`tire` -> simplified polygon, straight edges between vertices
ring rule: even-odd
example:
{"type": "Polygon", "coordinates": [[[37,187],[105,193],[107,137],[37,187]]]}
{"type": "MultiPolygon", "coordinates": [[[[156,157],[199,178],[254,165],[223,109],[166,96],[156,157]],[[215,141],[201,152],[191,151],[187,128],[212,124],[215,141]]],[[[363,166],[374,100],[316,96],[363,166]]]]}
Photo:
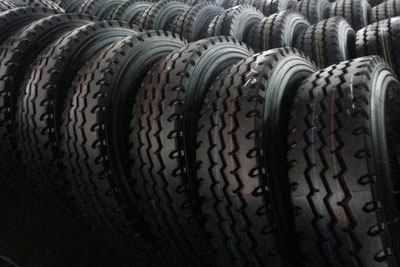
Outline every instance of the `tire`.
{"type": "Polygon", "coordinates": [[[228,9],[236,6],[243,5],[251,5],[253,1],[254,0],[224,0],[222,4],[222,6],[224,9],[228,9]]]}
{"type": "Polygon", "coordinates": [[[286,46],[290,47],[294,44],[296,37],[302,34],[310,25],[308,21],[301,15],[294,11],[283,11],[268,17],[256,24],[254,28],[250,30],[250,33],[247,37],[246,42],[257,52],[266,51],[273,48],[278,48],[286,46]]]}
{"type": "Polygon", "coordinates": [[[395,200],[398,191],[393,187],[398,187],[397,176],[399,171],[398,158],[399,119],[400,85],[382,59],[376,56],[372,56],[339,63],[315,73],[305,81],[299,90],[292,107],[292,117],[289,125],[288,160],[292,199],[296,215],[295,223],[301,237],[300,243],[307,265],[318,266],[396,266],[399,245],[398,234],[399,215],[395,200]]]}
{"type": "Polygon", "coordinates": [[[190,8],[188,5],[182,2],[173,0],[163,0],[155,4],[154,4],[143,12],[137,19],[137,25],[141,28],[149,30],[166,30],[170,29],[175,18],[190,8]]]}
{"type": "Polygon", "coordinates": [[[175,20],[172,28],[172,32],[174,32],[191,42],[202,39],[207,37],[207,32],[208,26],[213,19],[224,11],[221,7],[210,3],[204,3],[193,6],[189,9],[183,13],[175,20]]]}
{"type": "Polygon", "coordinates": [[[392,0],[383,3],[374,7],[370,13],[369,22],[372,23],[387,19],[394,17],[400,16],[400,1],[398,0],[392,0]]]}
{"type": "Polygon", "coordinates": [[[368,1],[372,8],[373,7],[374,7],[383,3],[387,1],[391,1],[389,0],[368,0],[368,1]]]}
{"type": "Polygon", "coordinates": [[[100,0],[88,0],[79,8],[79,13],[92,15],[93,16],[99,17],[99,19],[104,19],[108,17],[111,13],[115,7],[123,3],[123,0],[106,0],[108,1],[100,0]]]}
{"type": "MultiPolygon", "coordinates": [[[[26,169],[21,167],[21,156],[18,150],[18,141],[16,137],[16,124],[15,118],[17,110],[17,99],[20,94],[21,87],[31,65],[39,54],[54,41],[66,33],[76,28],[89,23],[94,20],[91,17],[83,15],[67,15],[62,14],[47,17],[31,24],[18,34],[6,40],[0,48],[0,78],[0,130],[1,142],[0,157],[3,158],[9,168],[15,172],[20,172],[17,176],[23,177],[22,171],[26,169]]],[[[43,183],[41,179],[35,180],[25,179],[26,185],[21,179],[19,186],[29,188],[37,194],[45,194],[49,188],[47,183],[43,183]]],[[[32,178],[31,174],[28,178],[32,178]]]]}
{"type": "Polygon", "coordinates": [[[356,31],[368,25],[369,15],[371,11],[371,7],[367,1],[368,0],[339,0],[332,4],[329,14],[329,17],[339,16],[343,16],[352,27],[356,31]]]}
{"type": "Polygon", "coordinates": [[[56,10],[61,13],[64,13],[64,9],[63,9],[55,3],[49,0],[9,0],[8,3],[12,4],[18,7],[22,7],[41,8],[52,9],[56,10]]]}
{"type": "Polygon", "coordinates": [[[297,36],[294,46],[295,47],[304,52],[314,60],[319,68],[324,68],[330,65],[353,58],[355,53],[355,47],[356,33],[342,16],[337,16],[320,22],[311,26],[303,33],[297,36]]]}
{"type": "Polygon", "coordinates": [[[253,0],[255,1],[251,4],[259,10],[267,17],[281,11],[289,10],[295,8],[296,4],[297,4],[297,0],[253,0]]]}
{"type": "Polygon", "coordinates": [[[148,8],[152,5],[152,2],[146,1],[131,0],[124,3],[114,10],[113,14],[111,15],[111,19],[120,21],[125,22],[129,24],[137,24],[137,18],[148,8]]]}
{"type": "Polygon", "coordinates": [[[86,1],[82,0],[73,0],[69,2],[64,6],[62,7],[64,8],[66,13],[78,13],[79,10],[84,3],[86,1]]]}
{"type": "Polygon", "coordinates": [[[39,8],[23,7],[21,8],[14,9],[0,13],[0,45],[2,45],[6,40],[24,27],[36,21],[49,16],[56,15],[60,12],[51,9],[39,8]]]}
{"type": "Polygon", "coordinates": [[[18,127],[17,131],[22,152],[23,158],[31,175],[38,179],[47,179],[48,183],[65,199],[71,203],[70,205],[79,211],[98,228],[96,219],[103,219],[103,223],[108,223],[118,235],[134,239],[138,233],[129,226],[120,206],[112,196],[106,197],[103,185],[108,183],[105,180],[92,182],[99,187],[83,188],[80,182],[85,174],[72,172],[61,162],[63,153],[60,149],[60,127],[62,123],[61,117],[65,102],[67,93],[73,82],[74,78],[82,67],[94,56],[113,43],[137,32],[118,22],[99,22],[76,29],[55,42],[38,57],[28,78],[22,86],[22,94],[18,102],[17,122],[18,127]],[[102,209],[98,211],[97,199],[105,200],[102,209]],[[78,182],[81,187],[75,186],[78,182]]]}
{"type": "MultiPolygon", "coordinates": [[[[150,31],[125,38],[109,47],[100,55],[89,62],[80,72],[76,79],[75,85],[70,90],[66,108],[64,110],[64,123],[62,129],[64,138],[62,142],[63,149],[66,153],[64,157],[74,173],[83,172],[83,182],[85,187],[91,188],[90,181],[102,191],[104,188],[113,192],[117,200],[125,199],[125,210],[133,222],[135,228],[149,237],[149,231],[156,231],[148,225],[153,219],[143,212],[146,196],[142,190],[132,191],[137,176],[130,173],[129,147],[131,146],[129,138],[130,132],[130,122],[133,116],[132,109],[136,95],[145,76],[152,66],[161,59],[184,45],[184,41],[174,34],[155,31],[150,31]],[[107,181],[102,181],[101,176],[107,174],[107,181]],[[105,127],[97,127],[101,125],[105,127]]],[[[106,202],[108,197],[100,194],[96,206],[101,207],[102,201],[106,202]]]]}
{"type": "Polygon", "coordinates": [[[304,16],[310,23],[311,24],[315,24],[327,18],[329,14],[329,10],[331,5],[327,0],[302,0],[296,4],[295,10],[300,14],[304,16]]]}
{"type": "Polygon", "coordinates": [[[196,125],[201,106],[202,100],[209,86],[221,71],[238,61],[251,55],[249,48],[243,44],[229,37],[213,37],[192,43],[172,53],[160,63],[158,68],[153,70],[140,90],[133,110],[136,115],[131,122],[132,131],[131,138],[132,146],[130,150],[131,158],[137,160],[132,162],[132,173],[138,177],[137,190],[145,190],[149,194],[145,205],[154,220],[170,243],[167,247],[176,246],[178,250],[187,255],[188,259],[200,266],[224,266],[215,263],[213,252],[215,244],[209,242],[202,226],[203,217],[197,211],[200,200],[196,196],[196,187],[189,179],[187,170],[194,168],[192,158],[195,152],[195,141],[196,125]]]}
{"type": "Polygon", "coordinates": [[[207,220],[204,225],[212,235],[211,243],[223,245],[226,256],[221,261],[232,262],[232,266],[302,266],[299,262],[299,249],[296,244],[294,226],[290,206],[290,197],[287,182],[286,162],[280,159],[285,158],[287,123],[290,112],[288,108],[300,83],[315,71],[315,67],[305,55],[292,48],[280,48],[257,54],[241,61],[227,70],[214,82],[205,98],[198,125],[196,158],[197,166],[196,178],[199,182],[199,193],[204,202],[203,207],[207,220]],[[239,223],[242,217],[247,222],[243,224],[239,223]],[[271,188],[268,192],[265,188],[271,188]]]}
{"type": "Polygon", "coordinates": [[[396,17],[390,19],[371,24],[357,32],[356,43],[356,53],[357,57],[373,55],[378,55],[384,58],[391,67],[398,77],[400,77],[400,53],[398,50],[399,44],[400,46],[400,41],[398,37],[400,33],[400,17],[396,17]]]}
{"type": "Polygon", "coordinates": [[[264,17],[262,13],[255,8],[248,5],[238,6],[226,10],[212,20],[208,27],[208,36],[231,36],[240,41],[246,40],[246,38],[251,28],[261,21],[262,21],[264,17]]]}
{"type": "Polygon", "coordinates": [[[16,6],[15,5],[10,3],[6,1],[0,1],[0,12],[5,11],[6,11],[16,8],[16,6]]]}

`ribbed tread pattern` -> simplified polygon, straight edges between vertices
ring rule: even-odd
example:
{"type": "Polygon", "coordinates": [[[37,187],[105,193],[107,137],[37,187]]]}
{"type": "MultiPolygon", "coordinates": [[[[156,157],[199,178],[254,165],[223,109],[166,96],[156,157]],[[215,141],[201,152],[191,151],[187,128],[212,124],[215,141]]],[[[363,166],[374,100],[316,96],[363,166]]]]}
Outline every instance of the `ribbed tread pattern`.
{"type": "Polygon", "coordinates": [[[178,34],[189,41],[195,41],[206,37],[207,35],[208,26],[215,17],[223,12],[223,9],[217,5],[206,2],[194,6],[184,12],[179,16],[175,19],[172,27],[172,31],[178,34]]]}
{"type": "Polygon", "coordinates": [[[321,68],[347,60],[353,57],[355,50],[355,44],[356,34],[355,32],[343,17],[337,16],[320,22],[311,26],[303,33],[297,36],[294,46],[307,54],[316,62],[318,67],[321,68]]]}
{"type": "Polygon", "coordinates": [[[315,70],[315,66],[308,60],[306,56],[291,48],[282,48],[260,53],[239,62],[223,73],[212,85],[205,99],[200,117],[197,137],[198,147],[196,155],[198,163],[197,176],[199,183],[200,196],[204,199],[203,209],[206,217],[205,225],[211,234],[211,242],[223,246],[230,255],[224,256],[232,261],[232,266],[289,266],[298,259],[299,255],[294,246],[289,249],[283,240],[288,239],[280,235],[278,220],[273,211],[273,202],[270,190],[271,180],[271,173],[266,173],[272,168],[267,166],[267,152],[263,146],[263,131],[267,126],[264,120],[266,115],[264,110],[267,96],[277,89],[269,85],[269,81],[279,74],[281,63],[289,59],[296,61],[300,59],[297,63],[304,64],[304,69],[310,74],[315,70]],[[288,251],[284,252],[285,247],[288,251]]]}
{"type": "Polygon", "coordinates": [[[307,263],[313,266],[393,266],[395,261],[392,249],[389,244],[391,224],[399,218],[396,212],[384,214],[383,207],[393,209],[393,203],[383,203],[381,193],[390,195],[391,191],[380,187],[384,183],[382,176],[377,177],[381,162],[373,160],[372,155],[376,152],[371,117],[374,110],[371,96],[384,88],[371,88],[377,73],[388,74],[389,79],[393,79],[388,67],[381,58],[375,56],[355,59],[330,66],[315,73],[303,83],[299,90],[292,108],[292,115],[289,127],[288,155],[289,175],[292,191],[292,197],[296,218],[296,224],[300,237],[300,244],[307,263]],[[385,216],[396,218],[392,221],[385,221],[385,216]]]}
{"type": "Polygon", "coordinates": [[[400,77],[400,52],[398,48],[400,44],[399,40],[397,37],[400,33],[400,18],[396,17],[371,24],[357,32],[356,43],[356,55],[361,56],[378,55],[384,58],[391,67],[398,77],[400,77]]]}
{"type": "Polygon", "coordinates": [[[199,207],[201,202],[196,195],[196,186],[191,179],[189,172],[194,169],[193,163],[195,135],[191,131],[195,131],[197,118],[203,95],[214,78],[226,67],[252,54],[246,46],[229,37],[213,37],[190,44],[170,55],[160,63],[159,68],[152,71],[147,83],[142,86],[137,102],[141,106],[134,110],[141,110],[136,120],[132,124],[133,130],[131,155],[138,162],[133,162],[132,173],[138,174],[148,194],[148,202],[152,207],[155,220],[161,222],[162,230],[169,240],[184,253],[189,253],[195,256],[200,265],[214,265],[214,245],[208,241],[207,234],[201,225],[203,220],[199,207]],[[201,80],[201,83],[193,83],[201,80]]]}
{"type": "Polygon", "coordinates": [[[354,30],[358,30],[368,25],[369,15],[371,11],[371,7],[367,0],[359,0],[355,1],[351,0],[339,0],[334,2],[331,7],[329,13],[329,17],[339,16],[343,16],[347,21],[354,29],[354,30]]]}
{"type": "Polygon", "coordinates": [[[137,25],[141,28],[151,30],[166,30],[170,29],[175,18],[185,11],[190,8],[188,5],[180,1],[174,0],[163,0],[159,2],[154,4],[143,12],[137,19],[137,25]]]}
{"type": "Polygon", "coordinates": [[[262,20],[251,29],[249,35],[246,40],[249,45],[257,52],[266,51],[273,48],[278,48],[286,46],[292,47],[294,44],[295,38],[303,33],[310,25],[308,21],[301,15],[294,11],[283,11],[272,15],[262,20]]]}
{"type": "Polygon", "coordinates": [[[248,34],[251,29],[261,21],[265,18],[261,12],[254,7],[249,5],[243,5],[239,6],[236,6],[226,10],[212,20],[208,27],[208,36],[231,36],[240,41],[245,41],[248,34]]]}
{"type": "MultiPolygon", "coordinates": [[[[59,39],[39,56],[28,78],[22,88],[24,92],[18,103],[18,112],[17,117],[19,138],[23,157],[31,174],[48,180],[49,184],[62,196],[72,202],[71,206],[76,207],[91,220],[96,217],[93,213],[90,200],[98,199],[103,193],[109,202],[103,202],[99,210],[116,214],[109,220],[114,220],[119,216],[123,217],[121,210],[112,198],[106,196],[108,192],[101,191],[96,183],[86,184],[92,187],[85,187],[79,181],[83,179],[85,172],[74,172],[61,162],[63,152],[60,149],[60,128],[62,124],[61,117],[68,91],[80,68],[84,66],[90,58],[115,41],[137,32],[118,22],[100,22],[81,27],[75,30],[59,39]]],[[[84,164],[79,170],[85,170],[84,164]]],[[[93,170],[88,169],[88,173],[93,170]]]]}

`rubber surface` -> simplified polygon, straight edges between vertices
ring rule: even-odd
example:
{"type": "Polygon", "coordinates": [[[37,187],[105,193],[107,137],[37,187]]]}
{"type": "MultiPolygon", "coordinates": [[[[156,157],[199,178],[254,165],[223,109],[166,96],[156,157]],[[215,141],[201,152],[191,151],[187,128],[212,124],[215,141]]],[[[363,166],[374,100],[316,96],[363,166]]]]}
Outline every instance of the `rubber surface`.
{"type": "Polygon", "coordinates": [[[114,10],[111,15],[111,19],[120,21],[125,22],[129,24],[137,24],[137,18],[148,8],[154,3],[147,1],[130,0],[125,2],[114,10]]]}
{"type": "Polygon", "coordinates": [[[63,9],[58,5],[50,0],[8,0],[8,3],[12,4],[18,7],[23,7],[42,8],[53,9],[58,11],[59,12],[64,12],[64,9],[63,9]]]}
{"type": "Polygon", "coordinates": [[[37,58],[36,63],[23,87],[23,94],[18,103],[18,113],[17,117],[19,137],[24,159],[31,173],[48,180],[50,185],[75,208],[97,227],[97,220],[101,220],[119,235],[127,239],[135,238],[137,231],[130,227],[128,222],[122,213],[122,209],[114,197],[108,195],[101,185],[107,184],[106,180],[100,180],[92,183],[94,187],[82,187],[83,183],[77,185],[76,181],[80,181],[85,178],[84,172],[75,172],[62,163],[63,152],[60,147],[60,142],[63,137],[59,131],[62,124],[62,116],[68,91],[80,69],[94,56],[113,43],[129,35],[135,34],[137,31],[117,22],[100,22],[81,27],[60,38],[37,58]],[[99,203],[103,205],[94,205],[99,203]]]}
{"type": "Polygon", "coordinates": [[[372,56],[342,62],[319,71],[306,80],[298,91],[292,110],[292,117],[289,125],[288,158],[290,183],[292,187],[292,199],[296,217],[296,226],[299,232],[300,242],[307,265],[318,266],[364,266],[369,267],[396,266],[399,244],[398,234],[399,224],[399,215],[395,200],[398,196],[398,152],[399,121],[400,85],[391,72],[389,67],[380,57],[372,56]]]}
{"type": "Polygon", "coordinates": [[[64,112],[65,122],[62,128],[66,137],[63,141],[66,153],[65,159],[69,159],[70,165],[78,172],[81,168],[85,173],[84,183],[94,183],[98,189],[99,200],[96,205],[101,207],[101,200],[105,201],[112,196],[118,199],[125,199],[131,219],[134,223],[135,229],[145,232],[157,231],[148,225],[153,219],[144,213],[145,195],[142,190],[132,191],[133,186],[136,182],[136,174],[131,176],[130,169],[129,148],[132,146],[129,141],[130,130],[130,122],[135,114],[132,113],[132,107],[135,102],[136,95],[145,76],[151,67],[165,56],[184,45],[184,41],[177,36],[169,33],[150,31],[125,38],[111,46],[100,55],[92,60],[80,73],[76,84],[70,92],[70,98],[64,112]],[[101,176],[107,175],[106,181],[102,181],[101,176]]]}
{"type": "Polygon", "coordinates": [[[226,71],[214,82],[206,96],[198,125],[196,158],[197,164],[197,178],[199,185],[200,196],[203,200],[203,209],[207,218],[205,225],[211,234],[211,242],[222,246],[230,255],[220,262],[232,262],[231,266],[302,266],[296,239],[293,216],[291,210],[287,174],[286,153],[287,124],[290,113],[290,104],[300,83],[317,69],[306,56],[295,49],[287,48],[280,48],[257,54],[239,62],[226,71]]]}
{"type": "MultiPolygon", "coordinates": [[[[7,39],[0,49],[0,130],[1,142],[0,157],[4,158],[10,168],[19,170],[22,164],[18,149],[18,142],[15,131],[16,127],[15,120],[17,109],[17,100],[20,95],[21,87],[36,57],[48,46],[64,34],[78,27],[92,22],[93,18],[83,15],[63,15],[55,15],[39,20],[27,27],[22,32],[7,39]]],[[[39,193],[44,193],[50,189],[45,187],[41,177],[37,177],[33,174],[29,174],[29,184],[22,184],[21,186],[29,187],[31,191],[38,189],[39,193]]]]}
{"type": "Polygon", "coordinates": [[[18,6],[13,5],[15,4],[10,3],[7,1],[2,0],[1,2],[0,0],[0,11],[5,11],[16,8],[18,6]]]}
{"type": "Polygon", "coordinates": [[[174,0],[163,0],[155,4],[154,4],[143,12],[137,19],[137,25],[141,28],[151,30],[169,30],[175,18],[185,11],[190,8],[188,5],[182,2],[174,0]]]}
{"type": "Polygon", "coordinates": [[[224,11],[220,6],[206,2],[208,3],[202,3],[194,6],[189,9],[176,18],[172,27],[172,31],[180,35],[184,38],[191,42],[194,41],[208,37],[207,35],[208,26],[213,19],[224,11]]]}
{"type": "Polygon", "coordinates": [[[240,41],[246,40],[247,36],[252,28],[264,18],[263,14],[255,8],[249,5],[244,5],[240,6],[236,6],[226,10],[213,19],[209,24],[207,32],[208,36],[231,36],[240,41]]]}
{"type": "Polygon", "coordinates": [[[116,6],[117,6],[123,3],[123,0],[106,0],[108,1],[100,0],[87,0],[79,9],[79,13],[92,15],[98,17],[100,18],[98,19],[104,19],[108,18],[116,6]]]}
{"type": "Polygon", "coordinates": [[[356,33],[342,16],[337,16],[320,22],[311,26],[303,33],[297,36],[294,46],[304,52],[314,60],[319,68],[323,68],[349,59],[354,57],[355,51],[355,45],[356,33]]]}
{"type": "Polygon", "coordinates": [[[330,7],[329,17],[339,16],[343,16],[352,27],[356,31],[368,25],[369,21],[369,15],[371,11],[371,7],[367,0],[339,0],[332,4],[331,9],[330,7]]]}
{"type": "Polygon", "coordinates": [[[295,0],[253,0],[255,1],[251,4],[259,10],[267,17],[281,11],[287,10],[295,8],[297,1],[295,0]]]}
{"type": "Polygon", "coordinates": [[[311,24],[315,24],[327,18],[329,14],[329,10],[331,5],[327,0],[302,0],[297,3],[295,10],[306,18],[310,23],[311,24]]]}
{"type": "Polygon", "coordinates": [[[297,36],[301,35],[310,25],[308,21],[301,15],[294,11],[283,11],[270,16],[261,21],[249,30],[249,34],[246,39],[246,41],[256,52],[265,51],[274,48],[278,48],[286,46],[293,46],[297,36]]]}
{"type": "Polygon", "coordinates": [[[132,166],[132,173],[138,177],[137,190],[145,190],[148,195],[145,200],[148,211],[157,223],[164,236],[172,243],[168,246],[176,246],[178,250],[187,255],[192,262],[200,266],[220,266],[215,261],[215,244],[210,243],[202,226],[203,217],[199,213],[198,206],[202,202],[196,195],[196,187],[190,179],[188,171],[192,170],[194,162],[196,126],[203,98],[214,79],[226,68],[240,60],[251,55],[249,48],[243,44],[229,37],[213,37],[192,43],[170,54],[150,73],[146,81],[140,90],[134,108],[134,118],[131,123],[133,130],[131,137],[133,146],[130,151],[132,159],[137,159],[132,166]]]}
{"type": "Polygon", "coordinates": [[[58,11],[50,9],[40,8],[22,7],[20,8],[14,9],[0,13],[0,46],[4,43],[6,39],[17,33],[26,26],[38,20],[48,16],[55,15],[59,13],[58,11]]]}
{"type": "Polygon", "coordinates": [[[382,3],[372,8],[372,10],[369,17],[369,22],[371,23],[376,22],[394,17],[399,16],[400,16],[400,1],[398,0],[391,0],[382,3]]]}
{"type": "Polygon", "coordinates": [[[371,24],[357,32],[356,49],[356,54],[358,57],[372,55],[378,55],[383,57],[397,75],[397,77],[400,77],[400,52],[399,50],[400,40],[398,37],[400,33],[400,17],[396,17],[390,19],[371,24]]]}

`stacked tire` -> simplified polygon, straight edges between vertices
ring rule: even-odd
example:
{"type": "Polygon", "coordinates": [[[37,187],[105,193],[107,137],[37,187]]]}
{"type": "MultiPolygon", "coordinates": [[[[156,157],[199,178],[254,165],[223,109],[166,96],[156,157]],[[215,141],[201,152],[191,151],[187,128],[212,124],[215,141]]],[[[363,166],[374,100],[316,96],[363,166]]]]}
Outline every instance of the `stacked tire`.
{"type": "Polygon", "coordinates": [[[45,202],[59,201],[72,213],[82,218],[97,231],[109,230],[134,252],[154,250],[172,255],[185,266],[399,266],[400,240],[399,210],[400,138],[400,59],[396,49],[400,44],[397,32],[400,28],[399,16],[369,24],[372,6],[365,0],[339,0],[333,3],[312,0],[292,1],[265,0],[248,2],[226,1],[217,3],[165,0],[154,3],[143,1],[60,1],[59,5],[35,0],[22,4],[0,1],[0,151],[2,172],[8,175],[0,180],[3,190],[26,190],[45,202]],[[65,15],[63,9],[80,13],[65,15]]]}

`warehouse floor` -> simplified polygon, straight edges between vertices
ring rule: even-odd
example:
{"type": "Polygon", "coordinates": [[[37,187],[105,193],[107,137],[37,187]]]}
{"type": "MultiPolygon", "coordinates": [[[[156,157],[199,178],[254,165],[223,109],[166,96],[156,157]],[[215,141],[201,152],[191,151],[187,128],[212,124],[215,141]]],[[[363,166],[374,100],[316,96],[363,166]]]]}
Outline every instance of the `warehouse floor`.
{"type": "Polygon", "coordinates": [[[66,213],[64,209],[56,205],[51,206],[39,203],[23,196],[8,192],[1,192],[0,211],[0,267],[7,267],[56,267],[121,267],[130,266],[141,267],[160,266],[160,261],[162,266],[177,266],[168,262],[160,256],[156,257],[133,252],[125,253],[113,246],[113,238],[102,233],[96,233],[78,219],[66,213]],[[14,264],[6,263],[11,260],[14,264]]]}

